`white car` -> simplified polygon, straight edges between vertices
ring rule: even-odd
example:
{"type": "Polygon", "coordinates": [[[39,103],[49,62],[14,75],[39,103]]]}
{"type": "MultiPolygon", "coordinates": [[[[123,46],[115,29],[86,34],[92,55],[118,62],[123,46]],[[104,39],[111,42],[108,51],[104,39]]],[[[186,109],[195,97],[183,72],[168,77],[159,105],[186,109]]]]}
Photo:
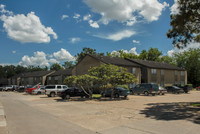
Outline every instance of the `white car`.
{"type": "Polygon", "coordinates": [[[47,85],[45,88],[45,94],[49,97],[55,97],[56,96],[58,91],[60,91],[64,90],[68,88],[66,85],[47,85]]]}
{"type": "Polygon", "coordinates": [[[37,95],[45,94],[45,87],[43,86],[39,86],[41,87],[34,90],[33,89],[31,94],[36,95],[37,95]]]}
{"type": "Polygon", "coordinates": [[[163,94],[167,93],[167,90],[164,88],[160,86],[159,85],[159,90],[158,94],[161,95],[165,95],[163,94]]]}

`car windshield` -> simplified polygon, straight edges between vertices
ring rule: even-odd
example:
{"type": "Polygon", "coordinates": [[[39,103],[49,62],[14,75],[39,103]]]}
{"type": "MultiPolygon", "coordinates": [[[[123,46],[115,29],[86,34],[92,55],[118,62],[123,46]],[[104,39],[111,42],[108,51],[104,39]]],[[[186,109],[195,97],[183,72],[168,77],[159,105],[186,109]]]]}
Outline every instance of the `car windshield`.
{"type": "Polygon", "coordinates": [[[180,89],[176,86],[172,86],[173,88],[178,89],[180,89]]]}

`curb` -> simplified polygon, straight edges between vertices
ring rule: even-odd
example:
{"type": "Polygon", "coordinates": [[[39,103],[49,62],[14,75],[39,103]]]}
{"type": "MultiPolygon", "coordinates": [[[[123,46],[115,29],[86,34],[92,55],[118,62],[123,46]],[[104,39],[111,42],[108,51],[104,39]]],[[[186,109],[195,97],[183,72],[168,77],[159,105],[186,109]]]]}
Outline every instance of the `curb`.
{"type": "Polygon", "coordinates": [[[7,125],[6,118],[3,106],[0,101],[0,134],[7,134],[7,125]]]}

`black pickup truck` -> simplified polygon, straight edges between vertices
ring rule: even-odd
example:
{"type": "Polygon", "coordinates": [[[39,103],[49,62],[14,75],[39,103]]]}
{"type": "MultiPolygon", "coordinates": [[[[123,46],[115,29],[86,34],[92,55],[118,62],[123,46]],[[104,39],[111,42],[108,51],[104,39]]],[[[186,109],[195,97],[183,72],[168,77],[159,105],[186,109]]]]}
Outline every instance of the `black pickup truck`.
{"type": "Polygon", "coordinates": [[[70,97],[80,96],[81,98],[84,97],[88,98],[89,96],[81,89],[77,87],[68,87],[67,89],[60,91],[57,92],[57,95],[63,99],[70,99],[70,97]]]}

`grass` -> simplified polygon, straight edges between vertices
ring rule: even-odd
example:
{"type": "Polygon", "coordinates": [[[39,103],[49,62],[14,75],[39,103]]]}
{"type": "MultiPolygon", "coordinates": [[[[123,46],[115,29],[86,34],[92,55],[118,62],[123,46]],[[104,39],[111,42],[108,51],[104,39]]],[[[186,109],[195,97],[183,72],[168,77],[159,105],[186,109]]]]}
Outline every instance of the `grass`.
{"type": "Polygon", "coordinates": [[[97,99],[101,98],[101,94],[93,94],[92,97],[93,98],[97,99]]]}
{"type": "Polygon", "coordinates": [[[192,103],[191,106],[198,107],[200,107],[200,103],[192,103]]]}

